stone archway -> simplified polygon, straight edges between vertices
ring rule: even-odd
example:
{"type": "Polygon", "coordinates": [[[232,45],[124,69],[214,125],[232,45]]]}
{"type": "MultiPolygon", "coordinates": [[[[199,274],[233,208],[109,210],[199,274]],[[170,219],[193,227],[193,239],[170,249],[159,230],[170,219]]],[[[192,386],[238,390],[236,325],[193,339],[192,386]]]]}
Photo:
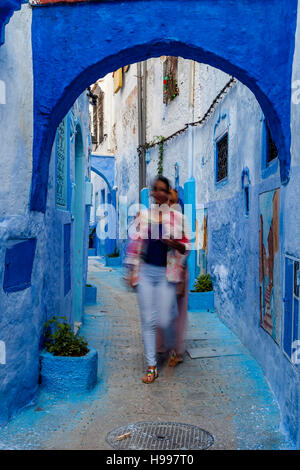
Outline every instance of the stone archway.
{"type": "Polygon", "coordinates": [[[114,184],[114,167],[115,161],[114,157],[106,156],[100,156],[91,154],[91,170],[95,172],[99,176],[104,179],[108,187],[110,192],[112,192],[114,184]]]}
{"type": "Polygon", "coordinates": [[[69,3],[34,7],[32,31],[34,82],[34,126],[33,171],[30,206],[32,210],[44,212],[46,205],[49,159],[57,125],[82,91],[101,76],[124,65],[163,55],[180,56],[208,64],[235,76],[254,93],[265,115],[279,151],[281,178],[283,184],[288,183],[290,164],[290,120],[291,82],[297,11],[297,0],[290,0],[288,5],[280,0],[265,1],[257,0],[217,0],[213,3],[209,0],[154,0],[150,1],[133,0],[125,2],[114,1],[69,3]]]}

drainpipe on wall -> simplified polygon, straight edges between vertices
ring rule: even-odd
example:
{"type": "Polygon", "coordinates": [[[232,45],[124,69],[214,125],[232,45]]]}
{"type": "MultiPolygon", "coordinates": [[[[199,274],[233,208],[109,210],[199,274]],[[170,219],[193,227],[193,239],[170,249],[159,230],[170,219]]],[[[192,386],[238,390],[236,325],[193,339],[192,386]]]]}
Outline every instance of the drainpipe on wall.
{"type": "MultiPolygon", "coordinates": [[[[137,78],[138,100],[138,146],[145,146],[146,140],[146,79],[147,63],[145,60],[143,63],[143,74],[142,76],[141,63],[137,63],[137,78]]],[[[139,155],[139,200],[141,203],[141,191],[146,185],[146,171],[145,154],[145,150],[146,149],[142,148],[139,155]]]]}
{"type": "Polygon", "coordinates": [[[194,120],[194,111],[195,91],[195,61],[191,60],[190,63],[189,85],[189,106],[191,109],[191,122],[195,121],[194,120]]]}

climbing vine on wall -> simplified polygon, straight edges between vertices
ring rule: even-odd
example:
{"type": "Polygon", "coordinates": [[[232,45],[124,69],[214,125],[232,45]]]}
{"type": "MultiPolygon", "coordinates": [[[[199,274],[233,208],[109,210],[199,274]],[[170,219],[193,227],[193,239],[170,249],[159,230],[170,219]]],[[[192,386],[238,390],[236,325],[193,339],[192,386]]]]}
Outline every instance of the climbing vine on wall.
{"type": "Polygon", "coordinates": [[[145,145],[146,150],[156,145],[158,145],[158,162],[157,171],[158,175],[162,175],[163,173],[163,165],[164,147],[165,137],[163,136],[155,136],[153,140],[145,145]]]}
{"type": "Polygon", "coordinates": [[[164,147],[164,140],[165,140],[163,136],[162,135],[159,144],[159,151],[158,162],[157,172],[160,177],[163,173],[163,165],[164,147]]]}

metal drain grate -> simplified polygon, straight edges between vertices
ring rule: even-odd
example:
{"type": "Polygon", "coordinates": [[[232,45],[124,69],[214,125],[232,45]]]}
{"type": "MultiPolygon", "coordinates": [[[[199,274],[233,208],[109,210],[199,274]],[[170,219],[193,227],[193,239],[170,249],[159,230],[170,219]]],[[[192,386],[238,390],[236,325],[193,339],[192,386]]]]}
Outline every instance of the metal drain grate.
{"type": "Polygon", "coordinates": [[[109,432],[106,437],[106,441],[112,448],[122,450],[205,450],[214,444],[214,437],[208,432],[197,426],[187,424],[170,422],[139,422],[141,423],[130,424],[126,426],[119,427],[109,432]],[[131,435],[123,440],[117,440],[117,437],[129,433],[131,435]]]}

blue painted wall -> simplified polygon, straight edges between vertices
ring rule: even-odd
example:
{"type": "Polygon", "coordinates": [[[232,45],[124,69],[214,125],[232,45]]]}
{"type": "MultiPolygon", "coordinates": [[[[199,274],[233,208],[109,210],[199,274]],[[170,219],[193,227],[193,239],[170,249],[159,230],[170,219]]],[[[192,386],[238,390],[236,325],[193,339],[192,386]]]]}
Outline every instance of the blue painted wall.
{"type": "MultiPolygon", "coordinates": [[[[299,103],[294,109],[298,119],[292,122],[294,145],[290,182],[284,187],[281,183],[278,161],[272,162],[272,171],[266,172],[265,157],[266,145],[263,119],[261,109],[251,92],[238,82],[224,97],[204,124],[194,129],[194,151],[196,196],[190,194],[190,200],[208,211],[208,270],[212,275],[214,283],[216,308],[223,321],[238,335],[262,367],[281,409],[283,425],[299,449],[300,443],[299,423],[300,419],[300,367],[290,362],[283,350],[283,338],[278,345],[260,325],[259,239],[259,198],[261,193],[280,188],[280,274],[278,280],[282,296],[278,299],[281,312],[282,335],[284,320],[284,303],[282,298],[285,294],[284,276],[285,272],[285,255],[289,254],[300,259],[300,214],[299,210],[300,190],[299,124],[300,120],[299,103]],[[228,177],[225,185],[216,185],[215,141],[223,134],[228,129],[229,140],[228,163],[228,177]],[[245,187],[249,190],[249,206],[247,212],[245,202],[245,187]]],[[[182,169],[186,164],[187,144],[185,134],[170,140],[165,147],[164,158],[165,175],[172,180],[174,173],[174,166],[177,161],[182,169]]],[[[150,172],[149,168],[155,157],[155,148],[151,153],[151,161],[148,166],[148,177],[150,182],[156,171],[155,163],[150,172]]],[[[294,323],[298,325],[298,338],[294,335],[294,339],[300,339],[299,316],[294,323]]],[[[185,182],[185,202],[187,202],[186,195],[190,182],[185,182]]],[[[295,79],[299,77],[300,69],[298,60],[298,70],[295,79]]],[[[215,85],[212,79],[210,87],[215,85]]]]}
{"type": "MultiPolygon", "coordinates": [[[[0,424],[4,424],[14,414],[23,407],[31,403],[38,391],[39,375],[39,351],[43,326],[45,321],[55,315],[66,316],[69,322],[73,323],[73,304],[74,230],[70,203],[64,210],[56,205],[56,149],[54,144],[51,154],[49,173],[47,208],[44,216],[26,212],[22,215],[1,217],[0,252],[0,303],[1,307],[0,324],[0,338],[6,345],[6,364],[0,363],[0,424]]],[[[74,122],[81,118],[83,137],[84,155],[87,156],[89,127],[87,98],[84,94],[79,97],[76,107],[69,114],[70,123],[68,137],[69,164],[68,164],[70,188],[75,179],[75,145],[74,122]]],[[[84,213],[82,253],[83,258],[82,283],[85,287],[87,266],[89,207],[83,206],[84,213]]],[[[22,191],[22,177],[26,172],[20,164],[18,168],[20,181],[18,185],[22,191]]],[[[89,174],[87,157],[84,168],[84,179],[89,174]]]]}
{"type": "Polygon", "coordinates": [[[279,300],[281,312],[281,328],[283,333],[285,287],[284,283],[285,261],[285,253],[299,256],[300,246],[300,223],[296,201],[299,201],[299,164],[293,161],[290,182],[286,187],[282,185],[278,166],[266,176],[263,163],[265,145],[261,110],[247,89],[238,83],[226,96],[213,115],[201,128],[195,130],[196,158],[195,174],[197,203],[203,203],[208,211],[208,270],[212,275],[214,283],[216,308],[223,321],[237,334],[261,365],[281,408],[283,424],[296,444],[300,445],[299,421],[300,417],[299,399],[300,367],[291,363],[283,352],[283,341],[278,345],[268,333],[260,326],[259,239],[259,194],[280,188],[280,273],[279,282],[282,296],[279,300]],[[230,119],[228,165],[228,183],[219,188],[215,186],[215,165],[212,157],[214,145],[213,139],[215,123],[226,114],[230,119]],[[249,189],[249,213],[245,212],[245,183],[249,189]],[[201,165],[201,155],[205,155],[205,165],[201,165]]]}
{"type": "Polygon", "coordinates": [[[86,87],[102,76],[124,65],[164,54],[184,57],[207,63],[237,77],[254,92],[268,121],[280,153],[282,182],[287,182],[289,176],[291,135],[290,126],[291,81],[297,7],[297,0],[291,0],[287,3],[280,0],[272,0],[271,4],[260,0],[217,0],[189,1],[188,8],[183,0],[154,0],[146,3],[142,1],[73,4],[34,8],[32,31],[34,82],[34,137],[31,209],[44,212],[46,204],[49,158],[56,127],[76,98],[86,87]]]}
{"type": "MultiPolygon", "coordinates": [[[[8,363],[0,366],[0,422],[4,421],[33,398],[37,389],[39,339],[44,321],[55,313],[64,313],[72,322],[73,290],[64,295],[63,226],[72,223],[72,212],[58,211],[55,205],[55,184],[54,153],[50,156],[57,126],[77,97],[91,82],[122,65],[164,54],[178,55],[210,64],[236,76],[254,92],[268,121],[280,153],[281,167],[264,179],[261,170],[262,149],[252,146],[263,134],[261,126],[249,124],[257,114],[260,123],[261,110],[255,107],[250,112],[245,103],[251,103],[251,99],[236,87],[228,97],[225,110],[231,117],[237,97],[245,101],[240,108],[244,114],[237,119],[230,119],[231,126],[238,122],[240,126],[228,135],[237,137],[230,142],[228,183],[214,193],[205,193],[206,189],[214,189],[214,170],[206,162],[201,169],[196,165],[195,175],[209,175],[204,178],[202,200],[208,209],[208,266],[215,279],[216,304],[223,319],[241,338],[262,366],[281,407],[283,423],[300,446],[299,423],[299,367],[292,366],[281,349],[259,325],[258,280],[258,194],[278,187],[290,177],[289,185],[281,186],[280,207],[282,268],[287,253],[300,257],[299,182],[300,177],[299,146],[299,107],[292,107],[293,156],[290,174],[290,127],[291,85],[297,0],[283,1],[241,0],[189,1],[189,9],[182,0],[154,0],[146,3],[142,1],[94,3],[78,5],[68,5],[33,9],[32,37],[34,81],[34,135],[31,216],[5,218],[1,226],[0,254],[2,258],[1,279],[4,280],[4,263],[7,240],[18,237],[37,238],[36,255],[33,263],[30,287],[19,292],[0,292],[3,314],[0,319],[1,338],[6,344],[8,363]],[[244,213],[244,195],[241,185],[241,172],[246,165],[250,171],[250,208],[248,218],[244,213]],[[45,218],[34,211],[45,212],[45,218]]],[[[70,160],[71,184],[74,179],[74,139],[73,135],[70,160]]],[[[294,80],[299,78],[299,61],[294,60],[294,80]]],[[[205,129],[210,126],[203,126],[200,139],[205,143],[205,129]]],[[[124,187],[131,182],[123,170],[124,187]]],[[[89,218],[89,207],[84,210],[86,226],[89,218]]],[[[2,66],[10,61],[3,54],[2,66]]],[[[211,153],[204,162],[213,161],[211,153]]],[[[213,127],[207,132],[212,140],[213,127]]],[[[87,250],[87,233],[83,243],[87,250]]],[[[216,120],[224,114],[215,115],[216,120]]]]}

